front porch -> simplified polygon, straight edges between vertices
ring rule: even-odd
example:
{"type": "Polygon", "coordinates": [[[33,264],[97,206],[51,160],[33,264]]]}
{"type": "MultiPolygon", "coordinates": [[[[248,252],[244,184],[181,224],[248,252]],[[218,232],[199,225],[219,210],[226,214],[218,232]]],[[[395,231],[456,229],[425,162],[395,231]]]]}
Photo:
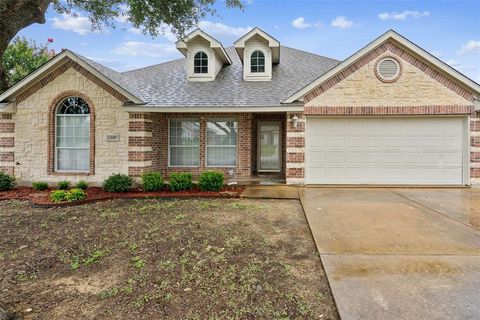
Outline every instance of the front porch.
{"type": "Polygon", "coordinates": [[[147,171],[158,171],[167,179],[172,172],[191,172],[195,179],[202,172],[206,170],[216,170],[224,172],[226,182],[236,182],[243,185],[260,185],[285,184],[287,169],[287,126],[291,121],[287,112],[269,113],[169,113],[154,112],[150,113],[130,113],[129,132],[129,175],[138,176],[147,171]]]}

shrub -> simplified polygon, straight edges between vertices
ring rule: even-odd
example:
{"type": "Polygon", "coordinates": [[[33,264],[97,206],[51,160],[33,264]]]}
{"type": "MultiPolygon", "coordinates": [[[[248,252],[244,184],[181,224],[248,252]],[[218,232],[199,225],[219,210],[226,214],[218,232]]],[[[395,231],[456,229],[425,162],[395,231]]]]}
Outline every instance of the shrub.
{"type": "Polygon", "coordinates": [[[67,201],[67,191],[63,190],[55,190],[50,193],[50,197],[51,201],[55,203],[67,201]]]}
{"type": "Polygon", "coordinates": [[[156,172],[148,172],[150,173],[145,173],[142,175],[143,189],[145,191],[157,191],[162,190],[163,186],[164,186],[163,179],[160,173],[156,172]]]}
{"type": "Polygon", "coordinates": [[[70,190],[69,190],[66,195],[66,201],[70,201],[69,202],[73,201],[77,201],[82,200],[86,198],[86,192],[83,190],[79,188],[74,188],[70,190]]]}
{"type": "Polygon", "coordinates": [[[132,186],[133,182],[133,181],[129,176],[121,174],[116,174],[111,176],[106,179],[103,185],[105,191],[110,192],[126,192],[130,190],[132,186]]]}
{"type": "Polygon", "coordinates": [[[199,178],[199,188],[203,191],[218,191],[222,188],[224,180],[224,175],[222,172],[214,171],[203,171],[199,178]]]}
{"type": "Polygon", "coordinates": [[[70,188],[70,182],[68,181],[60,181],[58,184],[58,189],[62,190],[66,190],[70,188]]]}
{"type": "Polygon", "coordinates": [[[88,186],[87,182],[86,182],[82,180],[83,181],[79,181],[76,185],[76,188],[80,189],[85,190],[89,187],[88,186]]]}
{"type": "Polygon", "coordinates": [[[193,185],[192,180],[192,174],[190,173],[172,173],[171,175],[170,173],[169,185],[171,190],[174,191],[188,190],[192,189],[193,185]]]}
{"type": "Polygon", "coordinates": [[[15,177],[14,177],[2,172],[0,172],[0,191],[9,190],[14,188],[16,184],[16,181],[15,177]]]}
{"type": "Polygon", "coordinates": [[[42,191],[48,189],[48,184],[45,182],[33,182],[32,185],[33,189],[37,190],[38,191],[42,191]]]}
{"type": "Polygon", "coordinates": [[[77,188],[75,188],[68,191],[64,190],[55,190],[50,193],[50,197],[51,201],[55,203],[64,202],[69,202],[82,200],[86,198],[86,194],[84,190],[77,188]]]}

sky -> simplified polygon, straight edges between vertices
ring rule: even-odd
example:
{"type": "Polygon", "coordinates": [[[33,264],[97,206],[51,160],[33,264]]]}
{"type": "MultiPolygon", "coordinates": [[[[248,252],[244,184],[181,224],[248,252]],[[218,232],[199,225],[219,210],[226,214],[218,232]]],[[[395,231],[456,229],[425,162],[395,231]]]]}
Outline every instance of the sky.
{"type": "MultiPolygon", "coordinates": [[[[365,1],[361,0],[351,1],[341,0],[331,1],[309,0],[244,0],[244,10],[226,8],[222,0],[217,0],[215,7],[217,14],[213,16],[208,16],[198,23],[201,29],[217,39],[226,47],[232,46],[234,42],[253,27],[258,26],[279,40],[282,45],[299,49],[340,60],[348,57],[388,30],[393,29],[472,79],[480,83],[480,0],[459,1],[455,0],[404,1],[365,1]]],[[[33,24],[18,34],[41,43],[46,43],[49,37],[55,41],[49,46],[58,53],[64,47],[119,71],[124,71],[164,62],[183,57],[175,47],[176,39],[167,26],[165,34],[155,38],[143,35],[140,31],[118,21],[117,28],[92,31],[88,17],[85,13],[77,12],[77,17],[55,13],[51,7],[47,13],[46,24],[33,24]]]]}

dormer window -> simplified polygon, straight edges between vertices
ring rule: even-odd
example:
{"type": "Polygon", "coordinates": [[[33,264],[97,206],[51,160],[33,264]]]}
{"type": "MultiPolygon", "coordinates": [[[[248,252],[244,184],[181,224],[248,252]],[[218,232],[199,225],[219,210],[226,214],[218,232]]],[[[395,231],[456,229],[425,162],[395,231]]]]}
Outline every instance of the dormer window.
{"type": "Polygon", "coordinates": [[[208,57],[206,53],[202,51],[195,53],[194,60],[194,73],[199,74],[207,74],[208,72],[208,57]]]}
{"type": "Polygon", "coordinates": [[[207,81],[214,81],[217,75],[224,65],[230,65],[232,61],[225,50],[221,43],[204,32],[200,29],[196,29],[175,44],[177,48],[186,58],[185,60],[186,74],[188,81],[200,82],[207,81]]]}
{"type": "Polygon", "coordinates": [[[265,72],[265,56],[262,51],[257,50],[252,53],[251,58],[251,62],[250,64],[252,73],[261,73],[265,72]]]}
{"type": "Polygon", "coordinates": [[[243,65],[243,77],[244,81],[270,81],[273,76],[273,66],[280,62],[280,42],[260,29],[261,28],[256,27],[249,32],[234,43],[235,48],[243,65]]]}

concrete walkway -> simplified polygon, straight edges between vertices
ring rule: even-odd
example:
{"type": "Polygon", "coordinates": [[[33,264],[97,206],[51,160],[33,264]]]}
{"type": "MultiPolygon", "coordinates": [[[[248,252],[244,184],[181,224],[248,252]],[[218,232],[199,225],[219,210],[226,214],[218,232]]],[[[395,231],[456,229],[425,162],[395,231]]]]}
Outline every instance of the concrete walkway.
{"type": "Polygon", "coordinates": [[[337,304],[339,313],[343,320],[358,319],[480,319],[480,232],[478,228],[480,189],[404,189],[304,188],[299,190],[301,200],[337,304]]]}
{"type": "Polygon", "coordinates": [[[273,186],[246,186],[244,191],[241,195],[241,197],[248,198],[278,199],[299,199],[299,195],[297,187],[282,185],[275,185],[273,186]]]}

